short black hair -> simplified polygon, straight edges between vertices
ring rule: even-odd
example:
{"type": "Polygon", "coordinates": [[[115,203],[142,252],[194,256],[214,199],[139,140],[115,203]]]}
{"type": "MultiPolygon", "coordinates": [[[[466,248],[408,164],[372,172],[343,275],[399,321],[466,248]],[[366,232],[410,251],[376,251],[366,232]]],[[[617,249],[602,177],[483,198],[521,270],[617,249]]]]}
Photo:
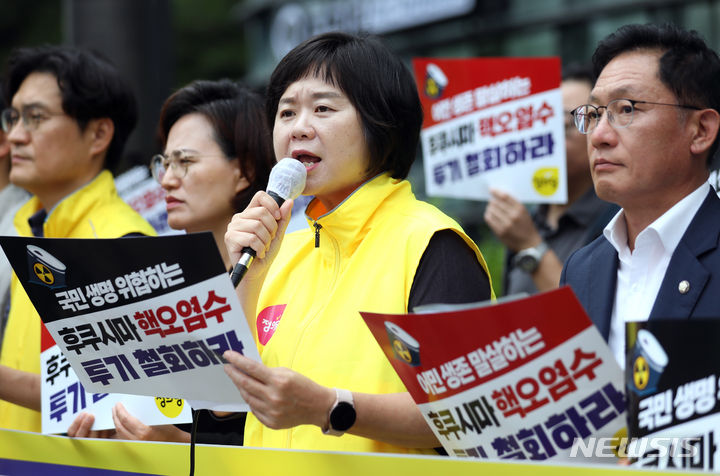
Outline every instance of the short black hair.
{"type": "Polygon", "coordinates": [[[274,163],[271,137],[268,129],[261,95],[246,86],[226,79],[216,81],[204,80],[194,81],[175,92],[165,102],[161,111],[157,132],[158,141],[164,148],[170,129],[182,117],[192,113],[202,114],[210,123],[214,132],[214,139],[229,160],[238,160],[243,176],[249,181],[249,186],[234,197],[232,203],[235,210],[239,212],[245,209],[256,192],[266,188],[270,171],[274,163]]]}
{"type": "Polygon", "coordinates": [[[564,66],[562,70],[562,81],[576,81],[587,82],[591,87],[594,85],[596,78],[591,65],[588,63],[575,63],[570,63],[564,66]]]}
{"type": "Polygon", "coordinates": [[[106,153],[104,167],[113,170],[120,161],[126,141],[137,123],[137,103],[131,88],[115,66],[106,58],[94,51],[69,46],[43,45],[44,46],[18,48],[12,51],[8,61],[7,84],[7,103],[10,104],[13,97],[27,76],[35,72],[51,73],[56,77],[62,98],[62,108],[65,113],[76,120],[82,131],[92,119],[108,118],[112,120],[114,127],[114,134],[106,153]]]}
{"type": "MultiPolygon", "coordinates": [[[[704,108],[711,108],[720,112],[720,60],[716,52],[710,48],[696,30],[685,30],[672,24],[668,23],[663,25],[649,24],[633,24],[623,26],[600,42],[592,58],[595,76],[599,74],[611,60],[622,53],[639,50],[659,50],[662,54],[659,61],[659,80],[675,94],[679,103],[704,108]]],[[[709,150],[707,159],[708,164],[717,150],[720,133],[709,150]]]]}
{"type": "Polygon", "coordinates": [[[278,64],[271,76],[267,91],[266,108],[269,124],[273,128],[280,98],[287,88],[294,82],[306,76],[319,77],[343,91],[360,116],[364,136],[370,155],[368,177],[387,171],[395,178],[402,179],[406,177],[416,156],[420,130],[422,123],[422,108],[413,76],[401,60],[375,37],[354,35],[340,32],[331,32],[312,37],[291,50],[278,64]]]}

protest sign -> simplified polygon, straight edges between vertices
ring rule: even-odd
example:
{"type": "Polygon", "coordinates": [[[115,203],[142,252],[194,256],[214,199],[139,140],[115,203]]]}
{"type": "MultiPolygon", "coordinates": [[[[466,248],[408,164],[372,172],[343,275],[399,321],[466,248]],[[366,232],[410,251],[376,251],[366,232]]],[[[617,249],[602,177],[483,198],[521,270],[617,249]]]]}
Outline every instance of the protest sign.
{"type": "Polygon", "coordinates": [[[414,72],[425,115],[421,138],[427,195],[469,199],[488,200],[490,186],[509,192],[519,201],[530,203],[565,203],[567,199],[564,126],[565,122],[560,88],[560,62],[558,58],[474,58],[462,59],[418,58],[413,60],[414,72]]]}
{"type": "Polygon", "coordinates": [[[187,423],[192,420],[191,407],[185,400],[171,397],[154,397],[112,393],[96,393],[88,392],[80,381],[59,347],[43,325],[41,340],[41,400],[42,432],[46,434],[65,433],[81,411],[90,412],[95,418],[92,429],[97,430],[114,428],[112,417],[112,407],[119,402],[123,404],[129,413],[147,425],[187,423]]]}
{"type": "Polygon", "coordinates": [[[578,447],[593,438],[624,435],[625,411],[621,371],[605,342],[588,318],[569,287],[558,290],[496,304],[474,306],[460,310],[401,315],[361,313],[368,326],[448,454],[463,457],[539,460],[565,460],[578,455],[578,447]]]}
{"type": "Polygon", "coordinates": [[[222,352],[232,349],[260,361],[250,330],[211,234],[199,234],[113,239],[57,239],[2,237],[0,242],[14,269],[45,325],[41,358],[43,374],[43,420],[69,423],[83,407],[90,412],[94,404],[108,405],[107,392],[158,397],[146,400],[151,408],[166,416],[174,414],[182,404],[176,399],[187,399],[203,403],[198,407],[241,411],[248,410],[237,389],[224,372],[222,352]],[[98,395],[86,397],[83,388],[98,395]]]}
{"type": "Polygon", "coordinates": [[[720,333],[720,321],[713,319],[694,320],[680,319],[651,319],[646,322],[626,322],[627,355],[625,375],[628,401],[628,443],[625,451],[635,466],[662,469],[717,471],[720,466],[720,450],[718,446],[720,423],[720,353],[717,349],[717,337],[720,333]]]}

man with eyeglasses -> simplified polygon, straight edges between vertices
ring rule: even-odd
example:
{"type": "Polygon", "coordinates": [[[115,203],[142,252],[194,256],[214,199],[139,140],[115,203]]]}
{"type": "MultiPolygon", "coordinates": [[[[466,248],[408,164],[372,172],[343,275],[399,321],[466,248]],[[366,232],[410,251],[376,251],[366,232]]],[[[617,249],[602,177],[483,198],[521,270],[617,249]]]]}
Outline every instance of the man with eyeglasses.
{"type": "Polygon", "coordinates": [[[600,42],[593,56],[593,65],[598,76],[587,105],[578,106],[572,113],[577,129],[586,135],[592,176],[597,195],[622,207],[597,240],[573,254],[565,264],[560,282],[570,285],[596,325],[608,341],[620,365],[625,366],[625,322],[658,318],[717,318],[720,305],[720,200],[708,183],[708,166],[717,147],[720,122],[720,60],[696,32],[683,30],[672,25],[628,25],[621,28],[600,42]]]}
{"type": "MultiPolygon", "coordinates": [[[[10,106],[0,113],[0,119],[11,148],[10,181],[34,194],[16,213],[14,223],[19,235],[55,238],[114,238],[131,235],[154,235],[154,229],[117,195],[110,169],[118,163],[127,138],[136,123],[137,115],[134,96],[113,65],[99,55],[70,47],[45,46],[17,49],[11,54],[8,65],[8,95],[10,106]]],[[[21,285],[13,274],[11,286],[10,310],[0,358],[0,427],[36,432],[41,430],[40,337],[42,322],[21,285]]]]}

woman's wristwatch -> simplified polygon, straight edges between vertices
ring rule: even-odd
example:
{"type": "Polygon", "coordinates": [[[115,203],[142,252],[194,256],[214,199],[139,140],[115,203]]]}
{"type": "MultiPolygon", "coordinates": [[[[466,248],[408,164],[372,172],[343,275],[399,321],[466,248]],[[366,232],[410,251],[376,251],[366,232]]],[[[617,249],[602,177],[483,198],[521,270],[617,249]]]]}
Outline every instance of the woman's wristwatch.
{"type": "Polygon", "coordinates": [[[328,417],[328,421],[322,429],[323,433],[327,435],[340,436],[350,429],[355,422],[356,418],[356,413],[352,393],[348,390],[335,388],[336,399],[329,412],[328,417]]]}

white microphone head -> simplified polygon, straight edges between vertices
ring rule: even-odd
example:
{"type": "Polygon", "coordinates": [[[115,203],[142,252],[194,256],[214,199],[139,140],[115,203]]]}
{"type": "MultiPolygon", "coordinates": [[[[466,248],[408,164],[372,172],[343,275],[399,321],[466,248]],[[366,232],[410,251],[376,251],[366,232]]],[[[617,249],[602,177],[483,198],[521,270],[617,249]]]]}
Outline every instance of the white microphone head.
{"type": "Polygon", "coordinates": [[[283,158],[272,168],[270,173],[267,190],[269,192],[273,192],[283,198],[284,200],[295,199],[301,194],[305,187],[306,177],[307,172],[305,166],[298,160],[291,158],[283,158]]]}

